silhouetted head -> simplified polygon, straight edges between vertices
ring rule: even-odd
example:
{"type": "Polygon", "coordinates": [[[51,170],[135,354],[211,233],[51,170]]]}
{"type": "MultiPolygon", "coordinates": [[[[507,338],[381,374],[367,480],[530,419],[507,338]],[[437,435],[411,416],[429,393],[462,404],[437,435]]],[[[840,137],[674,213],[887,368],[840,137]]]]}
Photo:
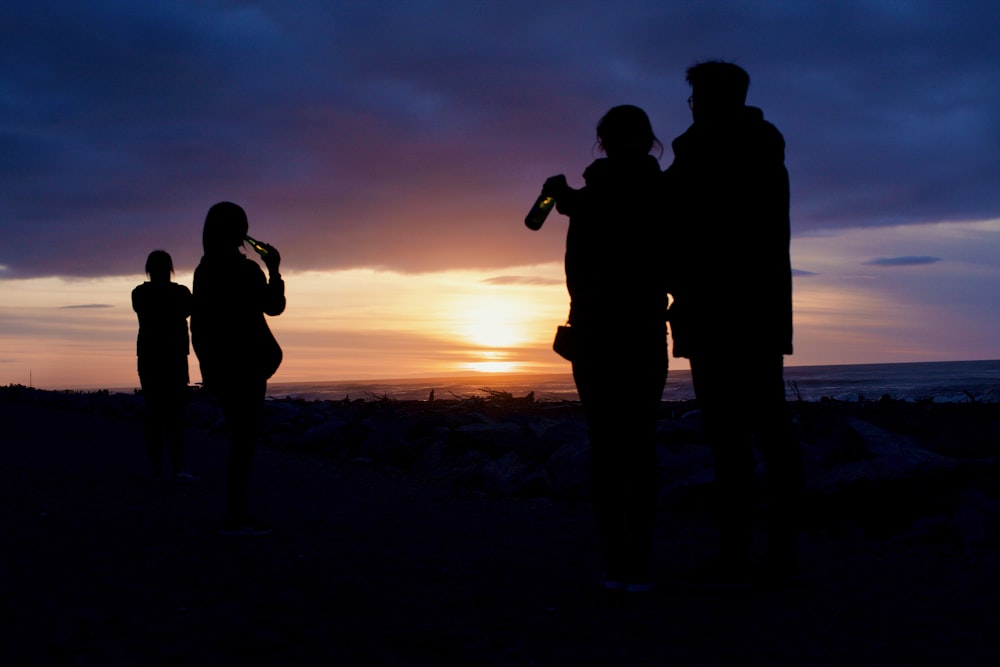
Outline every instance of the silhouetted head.
{"type": "Polygon", "coordinates": [[[721,117],[727,117],[739,112],[744,107],[750,80],[748,73],[736,64],[720,61],[707,61],[692,66],[687,70],[686,79],[692,89],[690,104],[694,120],[710,120],[721,117]]]}
{"type": "Polygon", "coordinates": [[[145,266],[145,271],[153,281],[169,281],[170,276],[174,271],[171,257],[165,250],[154,250],[148,256],[145,266]]]}
{"type": "Polygon", "coordinates": [[[662,146],[654,133],[647,114],[640,108],[632,105],[622,105],[611,108],[601,119],[596,128],[598,144],[602,151],[610,157],[619,155],[632,157],[646,155],[656,146],[662,153],[662,146]]]}
{"type": "Polygon", "coordinates": [[[248,220],[245,212],[239,205],[229,202],[220,202],[211,207],[206,217],[203,233],[203,247],[206,255],[235,252],[243,243],[248,230],[248,220]]]}

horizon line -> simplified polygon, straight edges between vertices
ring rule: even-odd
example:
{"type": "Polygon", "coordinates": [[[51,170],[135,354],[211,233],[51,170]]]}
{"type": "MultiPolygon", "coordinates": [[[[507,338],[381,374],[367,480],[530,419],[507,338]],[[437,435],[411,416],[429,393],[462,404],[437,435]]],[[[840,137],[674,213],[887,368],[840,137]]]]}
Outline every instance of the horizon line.
{"type": "MultiPolygon", "coordinates": [[[[467,374],[454,374],[432,375],[386,378],[367,378],[312,380],[295,380],[268,382],[268,391],[277,386],[329,383],[347,384],[417,383],[423,381],[443,382],[447,380],[468,382],[475,379],[522,377],[571,376],[571,370],[563,372],[544,372],[530,371],[508,372],[475,372],[467,374]]],[[[953,360],[886,362],[786,365],[784,369],[829,368],[875,366],[921,365],[959,363],[1000,363],[1000,359],[957,359],[953,360]]],[[[52,389],[28,385],[28,388],[46,391],[108,391],[116,393],[134,392],[140,388],[137,380],[135,385],[90,384],[52,389]]],[[[668,370],[668,380],[671,373],[690,373],[689,368],[668,370]]],[[[9,387],[19,385],[15,381],[0,386],[9,387]]],[[[201,381],[188,386],[202,386],[201,381]]]]}

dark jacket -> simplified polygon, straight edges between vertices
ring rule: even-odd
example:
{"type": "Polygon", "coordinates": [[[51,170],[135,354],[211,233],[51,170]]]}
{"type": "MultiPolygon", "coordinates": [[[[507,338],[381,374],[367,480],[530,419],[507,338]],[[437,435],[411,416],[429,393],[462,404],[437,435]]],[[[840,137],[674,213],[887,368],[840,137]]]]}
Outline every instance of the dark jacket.
{"type": "Polygon", "coordinates": [[[284,283],[279,277],[268,282],[258,264],[234,250],[231,254],[204,256],[194,274],[193,289],[193,312],[191,318],[192,343],[199,360],[203,380],[208,389],[246,381],[267,380],[278,368],[282,353],[267,324],[264,315],[279,315],[285,309],[284,283]]]}
{"type": "Polygon", "coordinates": [[[676,234],[672,235],[674,273],[669,287],[674,300],[670,313],[675,356],[687,357],[729,349],[750,349],[753,353],[792,354],[792,287],[790,258],[789,183],[784,161],[784,139],[778,130],[764,119],[761,110],[745,106],[741,115],[724,124],[694,124],[673,142],[674,161],[664,174],[666,200],[676,234]]]}
{"type": "Polygon", "coordinates": [[[137,340],[137,356],[144,359],[184,359],[190,351],[187,319],[192,313],[192,294],[186,286],[166,281],[164,282],[144,282],[133,289],[131,296],[133,309],[137,314],[139,325],[137,340]]]}
{"type": "Polygon", "coordinates": [[[571,189],[557,200],[557,210],[570,218],[566,244],[565,263],[567,286],[571,300],[570,322],[575,326],[600,326],[630,323],[664,324],[666,309],[666,289],[661,269],[665,257],[663,216],[658,207],[661,172],[656,158],[647,155],[638,160],[604,158],[596,160],[584,171],[585,187],[579,190],[571,189]]]}

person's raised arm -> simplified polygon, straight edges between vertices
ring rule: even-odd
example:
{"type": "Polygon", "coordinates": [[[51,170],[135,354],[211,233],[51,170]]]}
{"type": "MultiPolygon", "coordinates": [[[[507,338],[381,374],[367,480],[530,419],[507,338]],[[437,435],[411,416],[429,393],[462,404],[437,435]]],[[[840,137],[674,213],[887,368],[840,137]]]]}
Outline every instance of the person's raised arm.
{"type": "Polygon", "coordinates": [[[286,304],[284,289],[284,283],[279,272],[281,257],[277,249],[268,244],[262,244],[268,252],[261,257],[268,270],[269,277],[265,291],[263,309],[265,314],[273,316],[279,315],[284,311],[286,304]]]}
{"type": "Polygon", "coordinates": [[[582,190],[577,190],[568,185],[565,175],[560,174],[555,176],[548,178],[543,186],[542,192],[555,198],[556,206],[556,210],[561,214],[572,217],[578,209],[582,190]]]}

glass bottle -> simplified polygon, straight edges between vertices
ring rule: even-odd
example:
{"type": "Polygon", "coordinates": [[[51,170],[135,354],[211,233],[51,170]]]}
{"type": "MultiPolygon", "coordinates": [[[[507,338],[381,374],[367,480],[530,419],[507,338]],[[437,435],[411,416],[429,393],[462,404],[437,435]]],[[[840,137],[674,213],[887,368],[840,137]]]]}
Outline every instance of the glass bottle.
{"type": "Polygon", "coordinates": [[[250,236],[246,234],[245,240],[250,246],[254,250],[262,257],[263,257],[269,254],[268,250],[261,242],[256,240],[250,236]]]}
{"type": "Polygon", "coordinates": [[[555,198],[543,192],[536,200],[530,211],[525,218],[525,224],[529,229],[536,230],[541,228],[555,203],[555,198]]]}

